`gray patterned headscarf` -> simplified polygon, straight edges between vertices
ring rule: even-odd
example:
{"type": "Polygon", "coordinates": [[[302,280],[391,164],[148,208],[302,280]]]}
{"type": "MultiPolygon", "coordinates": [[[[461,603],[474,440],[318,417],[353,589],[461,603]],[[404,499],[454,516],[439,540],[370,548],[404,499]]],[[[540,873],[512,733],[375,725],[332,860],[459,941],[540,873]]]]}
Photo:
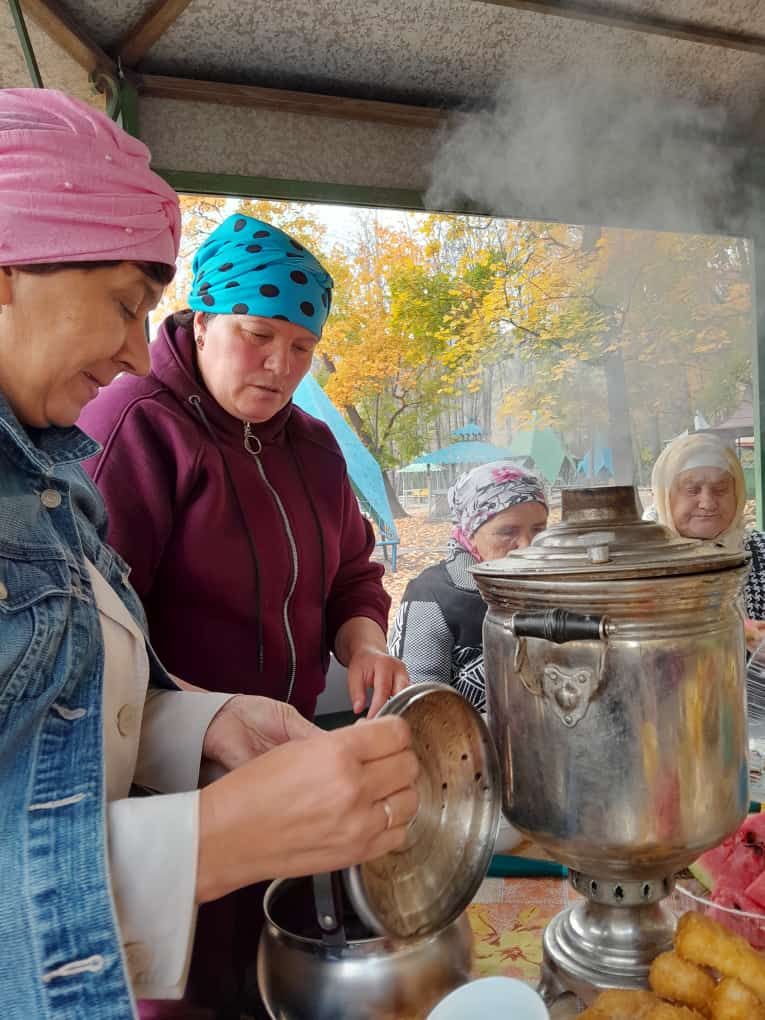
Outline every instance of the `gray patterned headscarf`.
{"type": "Polygon", "coordinates": [[[472,537],[481,526],[496,515],[516,505],[529,502],[536,502],[548,509],[548,504],[542,483],[536,477],[509,460],[500,460],[479,466],[461,475],[448,491],[448,502],[454,524],[453,538],[473,553],[472,537]]]}

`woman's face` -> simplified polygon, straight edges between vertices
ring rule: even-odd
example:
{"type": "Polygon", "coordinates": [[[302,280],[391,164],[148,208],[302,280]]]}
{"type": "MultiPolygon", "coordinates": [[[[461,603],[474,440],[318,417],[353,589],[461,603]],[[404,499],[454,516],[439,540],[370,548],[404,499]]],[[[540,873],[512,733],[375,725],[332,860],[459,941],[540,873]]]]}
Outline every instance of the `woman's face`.
{"type": "Polygon", "coordinates": [[[149,371],[149,355],[144,324],[149,311],[157,305],[164,287],[150,280],[135,264],[125,262],[106,267],[86,270],[73,268],[42,274],[21,272],[13,267],[0,269],[0,388],[20,422],[31,427],[70,426],[76,422],[84,406],[121,372],[144,375],[149,371]]]}
{"type": "Polygon", "coordinates": [[[503,557],[513,550],[526,548],[538,534],[546,529],[548,511],[542,504],[535,502],[527,502],[509,508],[501,512],[482,525],[473,535],[471,540],[484,561],[503,557]]]}
{"type": "Polygon", "coordinates": [[[679,473],[673,482],[670,491],[670,507],[676,530],[685,537],[710,540],[716,538],[732,524],[736,511],[735,480],[726,470],[713,467],[695,468],[679,473]]]}
{"type": "Polygon", "coordinates": [[[303,327],[277,319],[244,315],[217,315],[205,322],[203,312],[194,315],[195,335],[204,342],[197,349],[198,365],[207,388],[216,401],[231,415],[244,421],[257,422],[267,421],[289,402],[297,386],[310,369],[318,338],[303,327]]]}

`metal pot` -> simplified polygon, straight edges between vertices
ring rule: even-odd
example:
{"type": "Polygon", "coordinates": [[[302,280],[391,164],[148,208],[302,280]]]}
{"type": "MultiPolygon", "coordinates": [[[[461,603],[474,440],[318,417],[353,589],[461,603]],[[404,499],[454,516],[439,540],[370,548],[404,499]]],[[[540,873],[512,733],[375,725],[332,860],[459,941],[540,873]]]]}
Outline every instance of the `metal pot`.
{"type": "Polygon", "coordinates": [[[428,937],[397,943],[369,932],[345,899],[342,936],[329,941],[317,920],[310,878],[282,880],[272,883],[264,899],[266,922],[261,935],[258,956],[258,987],[272,1020],[337,1020],[342,1017],[357,1020],[422,1020],[442,997],[468,980],[471,968],[472,934],[465,913],[440,931],[428,937]]]}
{"type": "Polygon", "coordinates": [[[747,753],[743,626],[738,596],[746,571],[746,555],[711,544],[677,538],[657,524],[641,521],[634,488],[606,487],[563,492],[562,523],[549,529],[527,550],[474,568],[477,583],[489,607],[483,628],[490,724],[500,757],[503,776],[503,809],[511,822],[572,869],[598,878],[646,878],[675,873],[735,829],[747,810],[747,753]]]}

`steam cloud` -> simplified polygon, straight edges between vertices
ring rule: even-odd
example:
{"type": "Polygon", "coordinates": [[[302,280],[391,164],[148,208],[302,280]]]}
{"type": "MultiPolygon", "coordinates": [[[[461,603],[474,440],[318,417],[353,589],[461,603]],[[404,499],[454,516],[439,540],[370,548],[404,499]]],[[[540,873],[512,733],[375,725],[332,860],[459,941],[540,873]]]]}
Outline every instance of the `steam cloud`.
{"type": "Polygon", "coordinates": [[[426,204],[430,208],[457,209],[468,203],[480,211],[519,218],[557,219],[572,223],[650,227],[698,232],[746,233],[751,196],[744,180],[746,148],[729,144],[730,125],[722,108],[643,94],[613,74],[613,85],[575,84],[562,78],[544,83],[519,80],[502,85],[490,109],[465,116],[446,136],[434,160],[426,204]]]}
{"type": "MultiPolygon", "coordinates": [[[[540,83],[520,79],[501,86],[490,109],[462,117],[445,133],[433,164],[426,204],[429,208],[471,210],[501,216],[603,226],[641,227],[695,233],[752,234],[754,191],[749,182],[746,145],[731,143],[733,124],[722,107],[645,94],[661,84],[629,81],[612,69],[599,69],[611,82],[607,86],[561,78],[540,83]]],[[[629,416],[610,415],[609,439],[614,451],[615,480],[628,483],[633,475],[629,416]]]]}

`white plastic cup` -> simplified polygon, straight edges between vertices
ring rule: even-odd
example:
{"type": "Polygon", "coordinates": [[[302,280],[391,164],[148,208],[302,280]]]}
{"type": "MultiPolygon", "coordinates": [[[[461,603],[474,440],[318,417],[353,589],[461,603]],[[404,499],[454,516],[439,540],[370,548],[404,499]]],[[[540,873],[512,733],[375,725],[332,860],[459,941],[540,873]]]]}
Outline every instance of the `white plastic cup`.
{"type": "Polygon", "coordinates": [[[438,1003],[428,1016],[427,1020],[492,1020],[550,1020],[549,1013],[541,997],[527,984],[519,980],[507,977],[496,976],[477,979],[459,987],[438,1003]]]}

